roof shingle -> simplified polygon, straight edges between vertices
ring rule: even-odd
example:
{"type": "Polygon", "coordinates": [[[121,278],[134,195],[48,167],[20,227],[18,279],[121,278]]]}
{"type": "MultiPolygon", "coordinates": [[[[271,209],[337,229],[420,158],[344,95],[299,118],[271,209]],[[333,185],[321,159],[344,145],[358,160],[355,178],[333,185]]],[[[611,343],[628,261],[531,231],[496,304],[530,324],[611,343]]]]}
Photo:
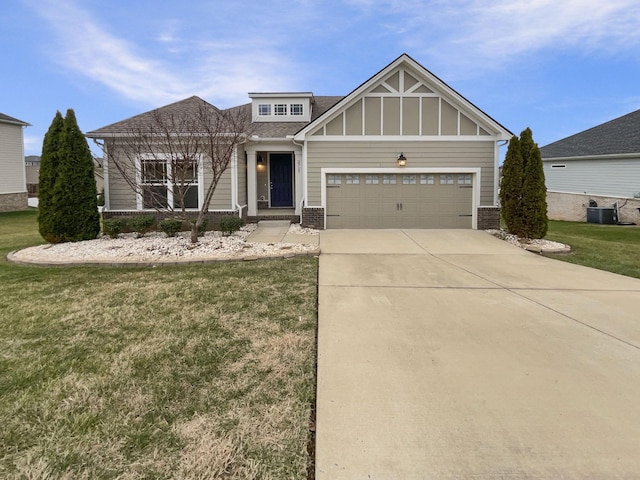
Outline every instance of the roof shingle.
{"type": "Polygon", "coordinates": [[[557,141],[540,148],[542,158],[579,157],[618,154],[627,154],[640,153],[640,109],[636,111],[584,131],[557,141]]]}

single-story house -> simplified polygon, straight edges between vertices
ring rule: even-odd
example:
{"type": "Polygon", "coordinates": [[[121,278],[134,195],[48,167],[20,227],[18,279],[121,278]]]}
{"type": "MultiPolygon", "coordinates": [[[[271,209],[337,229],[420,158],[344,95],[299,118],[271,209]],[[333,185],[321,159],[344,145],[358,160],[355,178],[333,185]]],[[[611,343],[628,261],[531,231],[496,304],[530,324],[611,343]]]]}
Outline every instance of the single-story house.
{"type": "Polygon", "coordinates": [[[24,155],[24,143],[23,128],[30,124],[4,114],[0,113],[0,212],[23,210],[28,207],[24,155]]]}
{"type": "Polygon", "coordinates": [[[618,206],[619,221],[626,222],[640,223],[640,118],[640,109],[628,114],[542,147],[541,152],[546,182],[548,211],[549,218],[561,220],[582,221],[587,220],[587,208],[594,205],[607,208],[618,206]]]}
{"type": "MultiPolygon", "coordinates": [[[[345,96],[317,96],[309,92],[249,93],[251,103],[232,108],[245,110],[251,115],[252,127],[246,142],[237,146],[230,166],[221,179],[209,208],[212,215],[238,215],[248,220],[286,218],[319,228],[493,228],[499,225],[498,188],[499,149],[513,134],[409,56],[403,54],[345,96]]],[[[128,215],[150,210],[143,195],[135,192],[126,184],[110,158],[132,127],[148,119],[152,112],[168,115],[198,108],[204,101],[196,96],[87,133],[104,147],[105,215],[128,215]]],[[[199,172],[192,200],[194,208],[201,204],[208,172],[199,172]]]]}

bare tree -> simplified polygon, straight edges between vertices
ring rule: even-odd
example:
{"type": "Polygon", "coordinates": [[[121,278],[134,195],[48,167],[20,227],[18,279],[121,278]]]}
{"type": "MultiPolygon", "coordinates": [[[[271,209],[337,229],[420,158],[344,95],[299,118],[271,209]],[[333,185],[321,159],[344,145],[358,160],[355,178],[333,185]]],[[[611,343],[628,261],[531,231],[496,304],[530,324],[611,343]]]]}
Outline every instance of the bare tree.
{"type": "Polygon", "coordinates": [[[150,208],[164,212],[172,212],[176,219],[191,222],[191,242],[197,243],[198,231],[205,221],[214,193],[223,174],[230,165],[239,146],[251,137],[251,109],[240,107],[221,110],[197,97],[185,101],[158,109],[131,119],[125,132],[103,149],[110,166],[114,166],[126,183],[142,198],[143,208],[150,208]],[[203,198],[199,201],[198,191],[202,171],[206,179],[203,198]]]}

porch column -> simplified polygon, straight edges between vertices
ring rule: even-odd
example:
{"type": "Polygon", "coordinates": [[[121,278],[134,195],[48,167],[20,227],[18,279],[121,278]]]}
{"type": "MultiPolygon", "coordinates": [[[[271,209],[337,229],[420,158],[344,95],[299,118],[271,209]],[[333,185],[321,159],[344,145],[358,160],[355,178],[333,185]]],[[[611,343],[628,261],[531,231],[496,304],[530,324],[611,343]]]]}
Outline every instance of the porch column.
{"type": "Polygon", "coordinates": [[[295,214],[300,216],[301,212],[301,206],[300,206],[303,196],[303,187],[302,156],[302,152],[298,149],[294,150],[295,180],[295,214]]]}
{"type": "Polygon", "coordinates": [[[257,178],[256,169],[257,165],[256,160],[256,151],[253,149],[247,149],[247,195],[248,205],[247,216],[257,216],[257,178]]]}

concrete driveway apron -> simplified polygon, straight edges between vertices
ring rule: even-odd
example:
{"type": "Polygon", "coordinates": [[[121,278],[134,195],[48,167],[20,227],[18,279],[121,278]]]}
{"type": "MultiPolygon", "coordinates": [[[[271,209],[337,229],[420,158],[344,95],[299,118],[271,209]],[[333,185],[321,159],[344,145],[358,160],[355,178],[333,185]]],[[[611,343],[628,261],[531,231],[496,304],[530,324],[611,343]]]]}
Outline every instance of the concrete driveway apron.
{"type": "Polygon", "coordinates": [[[524,251],[478,230],[332,230],[321,232],[319,304],[316,475],[317,480],[366,479],[525,478],[571,479],[640,478],[640,280],[565,263],[524,251]]]}

